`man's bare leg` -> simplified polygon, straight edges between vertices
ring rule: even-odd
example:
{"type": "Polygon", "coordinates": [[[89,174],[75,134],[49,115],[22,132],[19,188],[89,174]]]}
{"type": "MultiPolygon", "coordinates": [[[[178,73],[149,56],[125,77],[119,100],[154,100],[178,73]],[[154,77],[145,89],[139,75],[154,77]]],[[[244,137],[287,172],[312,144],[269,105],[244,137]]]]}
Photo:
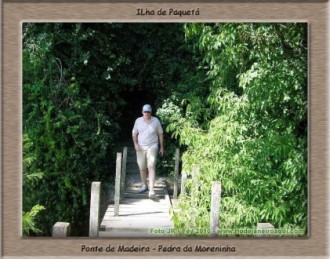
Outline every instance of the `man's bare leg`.
{"type": "Polygon", "coordinates": [[[140,173],[141,179],[143,183],[143,184],[147,185],[147,169],[143,169],[145,170],[140,170],[140,173]]]}
{"type": "Polygon", "coordinates": [[[147,190],[147,169],[143,169],[145,170],[140,170],[140,177],[141,175],[142,184],[141,189],[140,187],[139,192],[143,192],[147,190]]]}
{"type": "Polygon", "coordinates": [[[155,169],[154,167],[150,167],[149,169],[148,167],[149,175],[149,189],[152,193],[154,191],[155,175],[155,169]]]}

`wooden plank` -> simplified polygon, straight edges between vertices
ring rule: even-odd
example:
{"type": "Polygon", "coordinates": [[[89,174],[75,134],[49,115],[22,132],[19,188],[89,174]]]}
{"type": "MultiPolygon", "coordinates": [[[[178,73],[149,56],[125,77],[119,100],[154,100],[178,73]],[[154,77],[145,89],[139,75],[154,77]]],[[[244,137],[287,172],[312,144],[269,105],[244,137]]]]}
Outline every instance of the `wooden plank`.
{"type": "MultiPolygon", "coordinates": [[[[150,227],[145,228],[137,227],[133,227],[125,228],[127,227],[119,228],[114,228],[108,227],[107,229],[105,228],[104,227],[102,231],[108,230],[108,231],[110,230],[114,232],[120,231],[125,232],[148,232],[152,231],[155,232],[156,228],[150,227]]],[[[173,227],[159,227],[159,229],[163,229],[164,231],[173,230],[173,227]]]]}
{"type": "Polygon", "coordinates": [[[123,228],[130,229],[149,229],[166,228],[170,228],[174,227],[170,224],[156,225],[152,225],[146,226],[148,225],[142,226],[135,224],[128,224],[124,222],[124,223],[119,224],[119,223],[115,226],[113,226],[103,225],[102,228],[104,231],[122,231],[123,228]]]}
{"type": "Polygon", "coordinates": [[[219,229],[220,223],[220,211],[221,191],[221,183],[219,182],[213,182],[212,185],[211,207],[210,216],[210,236],[214,237],[218,236],[219,229]]]}
{"type": "MultiPolygon", "coordinates": [[[[125,193],[124,196],[123,200],[126,199],[139,199],[143,200],[148,199],[150,200],[151,199],[148,194],[149,193],[141,194],[129,193],[125,193]]],[[[155,193],[155,198],[158,198],[159,200],[163,199],[161,200],[165,199],[165,194],[163,193],[155,193]]]]}
{"type": "MultiPolygon", "coordinates": [[[[169,210],[169,208],[168,206],[164,204],[165,205],[154,207],[149,207],[141,208],[140,206],[136,207],[122,208],[121,206],[120,211],[121,212],[132,212],[137,211],[135,212],[140,212],[147,211],[145,212],[154,211],[163,211],[165,212],[169,210]]],[[[114,210],[114,208],[107,208],[105,214],[111,214],[114,210]]],[[[112,215],[114,215],[113,213],[112,215]]]]}
{"type": "Polygon", "coordinates": [[[126,186],[126,174],[127,158],[127,147],[124,147],[123,152],[123,156],[121,170],[121,180],[120,195],[121,199],[123,197],[126,186]]]}
{"type": "MultiPolygon", "coordinates": [[[[123,204],[120,205],[120,212],[121,210],[126,211],[131,210],[142,211],[159,210],[168,210],[169,208],[167,203],[162,203],[155,206],[147,205],[138,204],[132,205],[128,205],[127,207],[123,207],[123,204]]],[[[107,207],[106,210],[106,212],[110,211],[114,211],[114,207],[107,207]]]]}
{"type": "Polygon", "coordinates": [[[169,215],[168,211],[164,211],[158,210],[160,211],[155,210],[156,211],[141,211],[135,212],[137,211],[132,211],[120,212],[119,217],[117,217],[112,214],[113,215],[109,214],[110,213],[104,215],[103,220],[104,220],[107,218],[112,218],[112,217],[116,219],[119,218],[124,218],[127,220],[131,220],[130,216],[131,217],[140,216],[150,217],[159,215],[160,216],[165,216],[169,218],[170,215],[169,215]]]}
{"type": "Polygon", "coordinates": [[[119,212],[120,193],[121,175],[121,161],[122,157],[121,153],[117,153],[116,166],[116,172],[115,189],[115,196],[114,200],[115,204],[115,208],[114,215],[117,216],[119,212]]]}
{"type": "Polygon", "coordinates": [[[122,217],[127,219],[125,220],[131,220],[130,217],[139,216],[145,216],[146,218],[155,216],[159,215],[160,216],[165,216],[169,217],[170,216],[169,211],[166,211],[157,210],[153,211],[130,211],[120,212],[119,217],[112,215],[109,213],[105,214],[102,220],[106,219],[107,218],[112,218],[112,217],[116,218],[120,218],[122,217]]]}
{"type": "MultiPolygon", "coordinates": [[[[126,189],[125,193],[130,192],[134,193],[138,193],[140,188],[141,188],[141,186],[138,186],[134,187],[130,187],[126,189]]],[[[154,186],[154,190],[159,192],[163,192],[163,191],[165,187],[166,186],[154,186]]]]}
{"type": "MultiPolygon", "coordinates": [[[[151,198],[147,195],[149,194],[126,194],[125,193],[124,198],[136,198],[145,199],[149,199],[151,198]]],[[[164,194],[160,195],[161,194],[155,194],[155,198],[154,196],[153,200],[162,199],[166,198],[165,197],[165,195],[164,194]]]]}
{"type": "MultiPolygon", "coordinates": [[[[145,213],[160,212],[169,213],[169,209],[170,209],[167,204],[163,204],[165,205],[154,207],[147,207],[145,206],[141,208],[141,206],[138,206],[134,207],[134,206],[127,208],[122,208],[121,206],[119,216],[124,214],[127,213],[145,213]]],[[[108,215],[114,215],[114,208],[107,208],[105,213],[104,216],[104,217],[108,215]]]]}
{"type": "MultiPolygon", "coordinates": [[[[130,204],[120,204],[120,209],[121,209],[125,210],[130,208],[135,209],[151,209],[160,208],[165,209],[163,208],[168,208],[168,203],[164,202],[157,204],[154,205],[154,206],[151,204],[142,203],[130,204]]],[[[105,209],[108,210],[111,208],[114,208],[114,206],[109,206],[105,209]]]]}
{"type": "Polygon", "coordinates": [[[90,213],[89,232],[89,236],[91,237],[95,237],[98,235],[99,229],[99,224],[100,204],[101,186],[101,182],[92,182],[91,189],[90,209],[90,213]]]}
{"type": "Polygon", "coordinates": [[[164,218],[151,218],[147,220],[143,218],[136,216],[130,216],[129,219],[129,221],[127,217],[114,217],[113,219],[107,220],[103,219],[102,224],[112,225],[116,225],[121,223],[126,224],[132,224],[132,225],[136,224],[136,226],[145,227],[156,225],[156,226],[164,224],[172,224],[170,217],[164,218]]]}
{"type": "Polygon", "coordinates": [[[151,211],[147,212],[141,211],[138,212],[134,211],[130,211],[132,212],[126,211],[128,212],[120,212],[119,217],[108,214],[105,214],[102,220],[102,221],[107,219],[114,218],[115,221],[118,218],[124,218],[127,220],[132,220],[131,216],[132,217],[139,217],[143,216],[147,218],[156,216],[157,217],[170,217],[170,215],[168,211],[151,211]]]}
{"type": "MultiPolygon", "coordinates": [[[[124,208],[130,206],[142,206],[151,207],[155,207],[159,205],[168,205],[168,202],[164,199],[160,199],[156,200],[156,199],[150,201],[150,199],[138,199],[138,201],[128,201],[125,199],[124,199],[121,201],[120,208],[124,208]]],[[[114,204],[109,204],[108,207],[114,207],[114,204]]],[[[127,199],[129,199],[128,197],[127,199]]],[[[136,200],[135,198],[134,200],[136,200]]]]}
{"type": "MultiPolygon", "coordinates": [[[[138,187],[130,188],[126,189],[125,193],[129,193],[127,192],[134,193],[139,193],[139,189],[141,188],[139,185],[138,187]]],[[[166,187],[159,187],[155,186],[154,189],[154,190],[159,192],[163,192],[163,189],[166,187]]],[[[146,191],[142,193],[147,193],[147,191],[146,191]]]]}
{"type": "Polygon", "coordinates": [[[131,228],[129,229],[111,229],[111,231],[100,231],[99,234],[100,237],[171,237],[175,237],[175,234],[170,231],[173,228],[162,228],[163,231],[164,229],[164,233],[158,233],[152,232],[152,230],[148,228],[149,229],[141,228],[131,228]]]}
{"type": "Polygon", "coordinates": [[[138,212],[140,213],[134,212],[127,212],[122,214],[121,213],[119,217],[117,217],[109,215],[105,215],[103,219],[104,220],[109,220],[113,218],[115,219],[113,220],[118,220],[122,218],[128,220],[132,220],[131,216],[132,217],[140,217],[138,218],[145,217],[150,218],[154,217],[165,218],[169,218],[169,214],[165,212],[159,211],[154,211],[149,213],[138,212]]]}
{"type": "Polygon", "coordinates": [[[173,225],[169,211],[171,204],[170,198],[167,191],[166,185],[162,182],[158,180],[158,185],[156,184],[155,192],[158,197],[155,199],[150,199],[147,192],[140,194],[138,191],[140,187],[140,183],[132,187],[125,188],[124,197],[120,201],[120,206],[118,203],[118,212],[116,215],[116,204],[109,204],[105,209],[105,213],[99,228],[105,231],[99,231],[98,235],[106,237],[111,236],[117,237],[121,236],[126,237],[134,236],[138,237],[149,236],[155,237],[160,236],[167,236],[169,235],[150,234],[149,228],[173,228],[173,225]]]}
{"type": "MultiPolygon", "coordinates": [[[[166,207],[163,208],[160,208],[140,210],[136,210],[135,208],[123,210],[121,208],[121,210],[119,215],[132,214],[136,213],[137,214],[143,214],[160,213],[167,213],[167,215],[169,215],[168,211],[170,210],[166,207]]],[[[113,216],[113,210],[111,209],[112,210],[107,210],[105,214],[104,213],[104,217],[111,216],[113,216]]]]}
{"type": "MultiPolygon", "coordinates": [[[[122,211],[121,210],[119,215],[122,215],[126,213],[146,213],[144,214],[151,213],[160,213],[158,212],[167,213],[168,215],[168,211],[169,211],[167,207],[163,207],[165,208],[158,208],[153,210],[151,209],[142,210],[138,210],[131,208],[133,209],[127,209],[122,211]]],[[[104,218],[106,216],[113,216],[113,210],[106,210],[108,211],[104,214],[104,218]]]]}
{"type": "MultiPolygon", "coordinates": [[[[148,195],[148,191],[143,192],[141,193],[137,190],[126,190],[125,194],[136,195],[148,195]]],[[[156,189],[154,190],[156,194],[160,195],[164,195],[164,190],[162,189],[156,189]]]]}
{"type": "Polygon", "coordinates": [[[146,218],[148,223],[149,219],[153,218],[161,220],[165,219],[169,221],[170,222],[171,221],[170,217],[169,212],[159,211],[148,212],[144,212],[140,211],[142,212],[128,212],[122,213],[121,212],[119,216],[114,216],[109,214],[105,215],[104,216],[102,220],[101,225],[105,223],[106,222],[115,222],[119,221],[132,222],[137,218],[141,219],[146,218]]]}
{"type": "MultiPolygon", "coordinates": [[[[138,207],[133,207],[125,208],[121,207],[120,210],[120,212],[132,212],[137,211],[135,212],[148,211],[168,211],[168,209],[169,209],[167,205],[163,205],[165,206],[149,207],[142,208],[138,207]]],[[[108,213],[113,215],[114,208],[108,208],[105,213],[107,214],[108,213]]]]}
{"type": "Polygon", "coordinates": [[[103,225],[102,228],[104,231],[108,231],[121,230],[122,228],[135,229],[133,228],[147,229],[154,228],[152,229],[163,228],[170,228],[174,227],[170,224],[172,223],[164,224],[166,223],[160,224],[152,224],[146,225],[148,224],[142,225],[141,225],[134,223],[121,222],[117,222],[117,224],[115,225],[103,225]]]}
{"type": "MultiPolygon", "coordinates": [[[[137,202],[147,203],[145,202],[150,203],[156,203],[158,202],[152,199],[140,199],[137,197],[133,198],[126,198],[122,200],[123,204],[126,204],[132,202],[136,202],[139,203],[137,202]]],[[[158,199],[158,201],[165,201],[165,199],[158,199]]]]}
{"type": "Polygon", "coordinates": [[[139,214],[135,213],[129,214],[131,213],[125,214],[120,214],[119,217],[116,217],[112,215],[106,216],[103,219],[101,223],[101,226],[104,222],[111,221],[118,221],[124,219],[127,221],[129,220],[130,221],[132,220],[131,217],[138,218],[143,218],[147,217],[148,219],[152,218],[169,219],[169,214],[167,213],[160,212],[158,213],[147,213],[149,214],[143,213],[139,214]]]}
{"type": "MultiPolygon", "coordinates": [[[[149,209],[156,208],[168,208],[168,203],[163,200],[162,201],[156,204],[156,201],[155,204],[145,202],[133,203],[124,204],[120,204],[120,209],[124,209],[125,210],[126,208],[130,208],[130,207],[138,210],[143,209],[141,210],[146,209],[151,208],[149,209]],[[128,206],[126,207],[122,206],[124,205],[128,206]]],[[[144,200],[147,201],[147,200],[148,199],[144,200]]],[[[107,210],[109,208],[108,206],[107,210]]]]}
{"type": "MultiPolygon", "coordinates": [[[[137,191],[141,188],[141,184],[140,183],[138,184],[134,184],[126,189],[128,190],[126,191],[135,191],[133,190],[137,191]]],[[[166,188],[166,185],[160,184],[155,184],[154,187],[154,189],[160,190],[166,188]]]]}
{"type": "Polygon", "coordinates": [[[128,199],[123,199],[121,203],[122,204],[141,204],[139,203],[144,204],[154,204],[152,205],[159,203],[163,203],[161,202],[165,203],[165,200],[164,199],[160,199],[156,201],[152,199],[140,199],[130,198],[126,198],[128,199]]]}
{"type": "Polygon", "coordinates": [[[147,220],[143,218],[136,217],[132,220],[126,221],[128,220],[124,219],[115,221],[111,220],[107,221],[108,220],[104,220],[101,225],[106,228],[132,228],[136,227],[143,228],[147,228],[166,227],[170,227],[174,226],[170,219],[163,219],[151,218],[147,220]]]}
{"type": "MultiPolygon", "coordinates": [[[[148,227],[141,224],[131,220],[114,220],[110,218],[111,219],[105,219],[100,225],[100,227],[110,227],[119,228],[123,227],[122,224],[124,224],[124,226],[131,227],[148,227]]],[[[153,220],[153,219],[157,220],[158,223],[157,224],[155,223],[152,225],[149,226],[156,227],[161,227],[165,224],[167,226],[172,226],[172,223],[168,218],[164,217],[159,217],[159,219],[156,218],[158,217],[151,217],[147,219],[153,220]]],[[[141,216],[136,216],[135,219],[139,219],[143,220],[143,217],[141,216]]],[[[122,218],[120,217],[115,217],[118,218],[122,218]]]]}
{"type": "MultiPolygon", "coordinates": [[[[148,237],[153,237],[156,235],[151,235],[149,232],[149,231],[145,233],[143,232],[129,232],[115,231],[111,230],[113,231],[100,231],[99,234],[100,237],[121,237],[126,238],[137,237],[141,238],[148,237]]],[[[160,235],[159,235],[159,237],[164,237],[160,235]]]]}
{"type": "MultiPolygon", "coordinates": [[[[169,211],[160,210],[148,211],[132,211],[134,210],[130,211],[120,212],[119,216],[122,217],[122,216],[130,220],[128,217],[129,216],[136,216],[143,215],[147,217],[157,215],[167,215],[165,216],[169,217],[169,211]]],[[[109,212],[104,215],[103,219],[107,218],[116,217],[114,218],[118,218],[109,212]]]]}
{"type": "Polygon", "coordinates": [[[70,223],[66,222],[56,222],[54,226],[53,227],[52,233],[52,237],[56,238],[60,238],[70,236],[70,223]]]}

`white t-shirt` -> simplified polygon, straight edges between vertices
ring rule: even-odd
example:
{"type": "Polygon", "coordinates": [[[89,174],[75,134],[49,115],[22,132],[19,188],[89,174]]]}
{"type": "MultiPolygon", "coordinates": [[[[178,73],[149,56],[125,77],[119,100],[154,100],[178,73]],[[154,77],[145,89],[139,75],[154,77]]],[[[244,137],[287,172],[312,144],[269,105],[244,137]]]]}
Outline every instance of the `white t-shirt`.
{"type": "Polygon", "coordinates": [[[138,144],[142,147],[148,147],[152,146],[156,144],[158,145],[158,134],[163,134],[163,130],[161,125],[159,121],[156,117],[151,117],[151,121],[145,121],[143,117],[139,117],[135,122],[132,133],[138,135],[138,144]]]}

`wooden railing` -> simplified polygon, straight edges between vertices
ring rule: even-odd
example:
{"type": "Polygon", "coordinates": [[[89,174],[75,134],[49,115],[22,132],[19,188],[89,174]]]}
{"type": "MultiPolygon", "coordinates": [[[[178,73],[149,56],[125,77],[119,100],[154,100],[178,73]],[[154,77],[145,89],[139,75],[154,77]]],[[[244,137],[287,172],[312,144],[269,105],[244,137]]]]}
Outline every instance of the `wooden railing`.
{"type": "Polygon", "coordinates": [[[121,171],[122,163],[122,153],[117,153],[116,166],[116,172],[115,187],[114,206],[114,216],[118,216],[119,214],[119,208],[120,198],[121,194],[120,189],[122,182],[121,178],[122,170],[121,171]]]}
{"type": "MultiPolygon", "coordinates": [[[[210,221],[210,236],[215,237],[219,236],[220,223],[220,216],[221,194],[221,182],[216,181],[212,182],[211,198],[210,221]]],[[[196,189],[198,188],[197,176],[200,171],[199,165],[194,165],[191,173],[182,171],[181,176],[180,195],[185,195],[186,193],[185,186],[185,182],[188,178],[192,178],[196,189]]],[[[176,149],[175,162],[174,188],[173,195],[173,199],[176,199],[178,196],[178,187],[179,171],[180,153],[179,149],[176,149]]],[[[273,225],[269,223],[257,223],[257,230],[265,230],[274,229],[273,225]]],[[[256,237],[266,237],[272,235],[266,234],[257,234],[256,237]]]]}
{"type": "MultiPolygon", "coordinates": [[[[114,215],[119,216],[119,208],[120,200],[123,196],[126,186],[126,174],[127,152],[127,147],[124,146],[123,153],[117,153],[116,164],[116,177],[115,184],[114,207],[114,215]]],[[[89,237],[97,237],[98,235],[100,224],[101,187],[101,182],[92,182],[91,189],[90,210],[89,233],[89,237]]],[[[210,237],[217,237],[220,229],[220,215],[221,193],[221,183],[216,181],[212,183],[211,198],[210,225],[210,237]]],[[[53,227],[52,236],[57,238],[70,236],[70,223],[64,222],[57,222],[53,227]]],[[[198,187],[197,175],[201,169],[196,165],[193,169],[191,173],[181,172],[181,182],[180,195],[185,195],[185,181],[190,177],[192,177],[197,189],[198,187]]],[[[179,195],[178,182],[179,178],[180,152],[177,147],[175,155],[174,178],[173,199],[177,199],[179,195]]],[[[270,229],[274,229],[274,226],[268,223],[257,223],[257,230],[270,229]]],[[[270,236],[263,234],[258,234],[257,237],[270,236]]]]}
{"type": "Polygon", "coordinates": [[[123,150],[122,162],[121,171],[121,178],[120,193],[120,197],[123,198],[125,189],[126,187],[126,176],[127,160],[127,147],[124,147],[123,150]]]}
{"type": "Polygon", "coordinates": [[[98,235],[100,223],[100,212],[101,192],[101,182],[93,182],[91,188],[90,210],[89,236],[92,237],[97,237],[98,235]]]}

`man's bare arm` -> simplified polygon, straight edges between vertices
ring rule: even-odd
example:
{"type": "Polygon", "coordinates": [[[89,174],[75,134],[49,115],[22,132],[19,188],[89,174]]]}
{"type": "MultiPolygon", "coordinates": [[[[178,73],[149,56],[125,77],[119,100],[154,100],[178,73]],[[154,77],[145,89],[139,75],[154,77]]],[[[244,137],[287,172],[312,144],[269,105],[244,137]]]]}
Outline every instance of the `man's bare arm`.
{"type": "Polygon", "coordinates": [[[134,145],[136,151],[140,149],[137,139],[137,134],[133,133],[132,136],[133,141],[134,145]]]}
{"type": "Polygon", "coordinates": [[[160,148],[159,153],[162,157],[164,153],[164,138],[163,134],[159,134],[159,135],[160,148]]]}

